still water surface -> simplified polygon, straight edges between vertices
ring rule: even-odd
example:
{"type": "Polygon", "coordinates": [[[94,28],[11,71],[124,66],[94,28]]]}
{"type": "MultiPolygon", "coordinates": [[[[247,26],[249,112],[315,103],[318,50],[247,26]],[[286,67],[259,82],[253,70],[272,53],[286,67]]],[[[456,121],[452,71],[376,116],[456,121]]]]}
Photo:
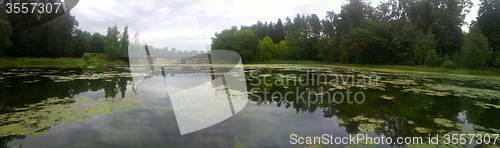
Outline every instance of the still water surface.
{"type": "MultiPolygon", "coordinates": [[[[405,73],[397,72],[322,66],[300,65],[245,65],[245,72],[249,101],[245,108],[232,117],[213,126],[181,136],[168,95],[160,89],[148,89],[147,83],[141,83],[133,80],[127,67],[116,66],[71,68],[0,68],[0,147],[188,147],[295,147],[290,142],[290,135],[294,134],[303,137],[327,134],[337,137],[345,137],[351,134],[367,134],[372,137],[424,137],[425,143],[429,134],[500,134],[500,78],[405,73]],[[357,82],[370,75],[377,75],[379,79],[371,85],[357,85],[357,82]],[[345,97],[343,102],[337,103],[327,99],[336,92],[343,93],[345,97]],[[364,94],[365,100],[361,103],[353,102],[353,95],[358,92],[364,94]],[[345,83],[341,80],[349,75],[355,77],[355,85],[351,84],[352,78],[345,83]],[[333,86],[327,83],[336,78],[335,73],[339,78],[339,85],[333,86]],[[288,91],[293,93],[285,98],[272,93],[285,95],[288,91]],[[284,82],[281,75],[291,78],[284,82]],[[297,79],[302,74],[310,77],[297,79]],[[347,99],[347,89],[352,92],[347,99]],[[264,81],[274,85],[264,85],[264,81]],[[327,77],[321,77],[316,77],[323,74],[327,77]],[[352,103],[347,103],[348,98],[352,103]]],[[[360,146],[395,147],[408,147],[403,144],[365,145],[360,146]]],[[[160,74],[144,78],[162,83],[164,77],[160,74]]],[[[440,146],[463,146],[472,147],[476,145],[457,145],[440,143],[440,146]]],[[[357,146],[346,144],[322,146],[333,147],[357,146]]]]}

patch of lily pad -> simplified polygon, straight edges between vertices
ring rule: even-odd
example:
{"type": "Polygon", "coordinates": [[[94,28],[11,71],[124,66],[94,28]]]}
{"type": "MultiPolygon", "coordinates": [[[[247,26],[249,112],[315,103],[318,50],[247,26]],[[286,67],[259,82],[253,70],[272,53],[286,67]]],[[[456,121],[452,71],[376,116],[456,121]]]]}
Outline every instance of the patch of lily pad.
{"type": "Polygon", "coordinates": [[[453,122],[447,119],[441,118],[436,118],[435,117],[434,122],[442,126],[448,127],[452,127],[456,126],[452,123],[453,122]]]}
{"type": "Polygon", "coordinates": [[[361,124],[358,126],[358,129],[362,132],[373,132],[375,130],[376,124],[371,123],[369,124],[363,124],[365,123],[361,124]]]}
{"type": "Polygon", "coordinates": [[[395,98],[396,97],[391,97],[386,95],[382,95],[381,98],[388,100],[391,100],[395,98]]]}
{"type": "Polygon", "coordinates": [[[28,104],[21,108],[17,108],[15,112],[1,114],[0,118],[2,122],[0,126],[0,137],[12,135],[24,135],[39,136],[41,135],[52,126],[59,124],[70,124],[93,117],[94,116],[107,114],[115,112],[123,112],[138,109],[171,109],[171,107],[148,106],[141,104],[142,100],[135,98],[100,98],[96,100],[83,96],[76,98],[57,98],[59,97],[50,98],[35,104],[28,104]]]}
{"type": "Polygon", "coordinates": [[[414,128],[417,132],[422,133],[429,133],[432,131],[430,129],[423,127],[416,127],[414,128]]]}

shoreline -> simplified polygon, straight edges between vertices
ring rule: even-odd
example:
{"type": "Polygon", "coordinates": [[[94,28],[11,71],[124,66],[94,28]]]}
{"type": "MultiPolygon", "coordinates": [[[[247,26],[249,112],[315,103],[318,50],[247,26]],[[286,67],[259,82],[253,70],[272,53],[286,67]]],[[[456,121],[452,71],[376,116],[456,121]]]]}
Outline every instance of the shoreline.
{"type": "Polygon", "coordinates": [[[34,67],[32,68],[41,67],[39,68],[48,67],[59,67],[61,68],[68,67],[93,66],[117,65],[126,65],[126,62],[122,61],[113,61],[111,62],[100,59],[93,59],[86,61],[81,58],[2,58],[4,59],[0,59],[0,68],[12,67],[17,68],[27,68],[34,67]]]}
{"type": "MultiPolygon", "coordinates": [[[[441,68],[442,67],[434,67],[436,68],[421,66],[414,66],[392,65],[374,65],[352,64],[332,63],[328,63],[320,61],[270,61],[266,62],[255,62],[242,65],[253,65],[276,64],[292,64],[315,65],[319,65],[339,67],[352,68],[359,68],[377,70],[381,70],[399,72],[417,73],[428,74],[445,74],[450,75],[473,76],[483,76],[500,77],[500,69],[489,69],[475,70],[460,68],[454,70],[441,68]]],[[[100,59],[93,58],[87,61],[86,61],[81,58],[4,58],[0,60],[0,68],[7,68],[11,67],[16,68],[34,68],[41,67],[39,68],[50,67],[68,68],[70,67],[93,66],[118,65],[127,65],[126,61],[119,61],[121,60],[111,62],[100,59]]]]}

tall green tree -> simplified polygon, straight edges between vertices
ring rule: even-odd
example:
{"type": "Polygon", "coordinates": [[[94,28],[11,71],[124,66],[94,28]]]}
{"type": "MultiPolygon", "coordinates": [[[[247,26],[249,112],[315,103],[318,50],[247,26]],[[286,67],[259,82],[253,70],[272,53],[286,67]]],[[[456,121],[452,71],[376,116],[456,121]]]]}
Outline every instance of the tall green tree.
{"type": "Polygon", "coordinates": [[[464,41],[464,45],[462,46],[461,53],[461,64],[468,68],[475,69],[482,68],[486,66],[486,58],[490,47],[488,41],[488,40],[482,33],[478,26],[474,26],[470,28],[470,32],[469,33],[465,35],[464,41]]]}
{"type": "Polygon", "coordinates": [[[283,40],[285,39],[285,34],[284,29],[285,29],[281,20],[282,19],[278,19],[278,20],[274,28],[274,37],[272,38],[274,43],[279,43],[283,40]]]}
{"type": "Polygon", "coordinates": [[[90,38],[90,43],[89,43],[91,47],[91,51],[95,53],[104,53],[104,49],[106,37],[102,35],[99,33],[94,33],[90,38]]]}
{"type": "Polygon", "coordinates": [[[241,30],[234,33],[234,43],[232,46],[233,51],[235,51],[240,54],[243,62],[247,62],[256,61],[252,58],[254,58],[255,54],[259,52],[259,40],[257,36],[255,35],[253,31],[249,30],[241,30]]]}
{"type": "Polygon", "coordinates": [[[73,38],[71,42],[72,42],[72,46],[73,50],[74,51],[72,56],[75,57],[82,57],[84,53],[92,51],[91,50],[89,39],[86,33],[79,29],[75,30],[76,34],[73,38]]]}
{"type": "Polygon", "coordinates": [[[120,42],[121,42],[122,52],[128,52],[129,40],[128,30],[128,26],[125,26],[120,42]]]}
{"type": "Polygon", "coordinates": [[[273,42],[271,38],[268,36],[265,37],[265,38],[260,41],[259,42],[259,50],[257,54],[258,59],[259,61],[263,61],[276,60],[273,58],[276,58],[278,54],[276,47],[273,42]]]}
{"type": "Polygon", "coordinates": [[[74,16],[69,15],[69,13],[61,16],[43,25],[47,25],[47,32],[49,32],[47,38],[47,43],[48,45],[47,50],[49,54],[50,57],[65,57],[72,56],[74,51],[72,47],[71,48],[71,43],[73,28],[78,24],[75,19],[74,16]]]}
{"type": "Polygon", "coordinates": [[[108,27],[107,35],[105,43],[104,51],[106,52],[107,60],[111,60],[112,61],[117,60],[118,56],[118,54],[122,49],[120,42],[118,40],[120,37],[120,33],[117,28],[116,23],[114,26],[110,27],[108,27]]]}
{"type": "Polygon", "coordinates": [[[10,25],[9,22],[4,20],[0,19],[0,56],[4,56],[4,53],[6,49],[11,47],[12,45],[12,43],[9,37],[12,36],[12,30],[10,25]]]}
{"type": "Polygon", "coordinates": [[[500,5],[500,1],[496,0],[497,1],[491,0],[481,0],[480,8],[478,12],[477,22],[477,26],[481,29],[484,36],[487,37],[490,44],[490,49],[492,49],[492,55],[489,59],[489,63],[491,66],[500,67],[500,18],[500,5]]]}
{"type": "Polygon", "coordinates": [[[215,38],[212,38],[212,42],[211,47],[212,50],[230,50],[235,51],[233,50],[234,38],[234,33],[238,31],[235,25],[230,29],[226,29],[224,30],[220,33],[215,32],[215,38]]]}
{"type": "Polygon", "coordinates": [[[273,23],[271,21],[268,25],[267,30],[267,34],[269,34],[265,37],[269,36],[272,40],[272,38],[277,38],[275,34],[274,27],[273,23]]]}

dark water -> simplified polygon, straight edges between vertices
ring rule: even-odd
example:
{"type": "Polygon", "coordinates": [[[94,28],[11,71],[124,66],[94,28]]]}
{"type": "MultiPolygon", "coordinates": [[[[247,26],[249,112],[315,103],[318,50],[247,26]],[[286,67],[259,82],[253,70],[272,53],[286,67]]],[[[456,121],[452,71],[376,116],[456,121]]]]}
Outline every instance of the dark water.
{"type": "MultiPolygon", "coordinates": [[[[0,147],[191,147],[295,147],[291,142],[291,133],[301,137],[329,135],[335,137],[347,137],[351,134],[366,134],[371,137],[391,137],[395,140],[399,137],[423,137],[425,144],[429,135],[441,134],[491,134],[491,144],[471,144],[457,145],[440,143],[439,146],[450,147],[450,146],[481,147],[490,146],[500,130],[500,79],[492,77],[474,77],[404,73],[332,67],[301,65],[247,65],[245,69],[247,88],[252,93],[248,95],[249,101],[245,108],[230,118],[207,128],[181,136],[169,98],[165,96],[164,92],[149,89],[142,83],[133,81],[129,70],[125,67],[41,68],[0,68],[0,123],[0,147]],[[358,81],[364,78],[359,74],[378,76],[378,81],[372,80],[372,85],[358,85],[358,81]],[[332,86],[326,83],[336,78],[333,74],[339,75],[339,86],[332,86]],[[345,85],[341,80],[349,75],[355,76],[354,86],[350,78],[345,85]],[[329,96],[335,93],[339,92],[334,103],[329,96]],[[310,78],[292,79],[302,74],[310,78]],[[91,105],[85,104],[84,98],[90,98],[91,105]],[[340,92],[344,95],[344,100],[340,103],[340,92]],[[282,78],[279,74],[289,78],[286,82],[282,78]],[[361,93],[366,97],[361,103],[361,93]],[[264,81],[274,85],[264,85],[264,81]],[[357,93],[357,100],[353,97],[357,93]]],[[[328,147],[363,146],[390,147],[405,147],[410,145],[393,143],[389,144],[368,145],[340,144],[322,145],[328,147]]],[[[146,78],[160,81],[163,75],[154,75],[146,78]]],[[[298,146],[311,146],[306,143],[298,146]]],[[[498,137],[496,146],[500,144],[498,137]]]]}

